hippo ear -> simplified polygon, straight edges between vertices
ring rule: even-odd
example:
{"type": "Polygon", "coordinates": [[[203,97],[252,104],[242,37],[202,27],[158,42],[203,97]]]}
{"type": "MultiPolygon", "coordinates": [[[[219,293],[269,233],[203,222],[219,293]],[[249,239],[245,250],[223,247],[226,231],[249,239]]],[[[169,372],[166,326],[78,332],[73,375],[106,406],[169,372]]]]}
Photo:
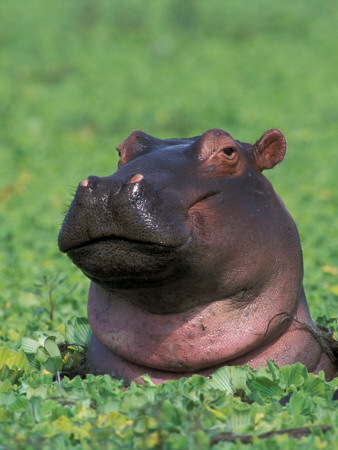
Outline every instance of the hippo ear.
{"type": "Polygon", "coordinates": [[[118,165],[119,168],[128,162],[132,159],[143,154],[150,152],[156,148],[160,144],[161,140],[151,136],[147,134],[140,130],[135,130],[130,134],[128,138],[121,142],[116,148],[120,155],[120,159],[118,165]]]}
{"type": "Polygon", "coordinates": [[[283,160],[285,155],[287,146],[285,137],[282,132],[276,129],[272,129],[265,132],[261,138],[256,142],[254,146],[255,154],[255,163],[257,168],[261,171],[272,168],[283,160]]]}

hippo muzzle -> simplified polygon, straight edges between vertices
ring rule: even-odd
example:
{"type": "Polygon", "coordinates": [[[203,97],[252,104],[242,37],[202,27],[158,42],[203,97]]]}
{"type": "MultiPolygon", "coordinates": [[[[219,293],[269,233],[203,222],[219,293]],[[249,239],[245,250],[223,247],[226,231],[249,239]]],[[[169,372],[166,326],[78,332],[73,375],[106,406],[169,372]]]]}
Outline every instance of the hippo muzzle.
{"type": "Polygon", "coordinates": [[[180,278],[187,272],[188,266],[181,256],[183,249],[188,247],[191,240],[191,228],[188,223],[189,212],[195,205],[217,193],[213,187],[206,190],[201,186],[186,186],[184,196],[176,188],[177,184],[185,185],[179,179],[182,175],[182,163],[186,163],[187,176],[190,170],[184,146],[180,145],[176,165],[159,170],[165,159],[161,153],[150,158],[146,155],[142,167],[142,158],[123,167],[114,175],[101,178],[92,176],[80,183],[73,201],[64,221],[59,237],[59,247],[91,279],[107,289],[127,289],[145,286],[153,286],[171,282],[180,278]],[[177,179],[168,180],[168,174],[177,173],[177,179]]]}
{"type": "Polygon", "coordinates": [[[279,130],[269,130],[253,145],[234,140],[226,131],[215,129],[193,138],[160,140],[139,131],[134,132],[116,148],[120,154],[119,169],[114,175],[100,178],[92,175],[80,183],[59,235],[59,247],[92,281],[88,306],[89,321],[94,333],[88,354],[89,370],[96,373],[113,373],[127,381],[140,381],[140,375],[147,372],[158,382],[195,373],[209,374],[221,365],[248,363],[255,366],[265,363],[266,359],[274,359],[278,365],[301,361],[311,370],[325,369],[330,377],[332,367],[311,334],[291,320],[281,320],[282,316],[301,318],[307,326],[313,327],[302,286],[303,269],[301,249],[295,224],[269,182],[261,173],[282,161],[286,150],[285,138],[279,130]]]}
{"type": "Polygon", "coordinates": [[[168,268],[168,261],[174,257],[174,251],[185,244],[189,238],[189,232],[186,228],[182,212],[174,209],[170,211],[164,209],[162,199],[145,179],[134,181],[132,175],[122,179],[113,176],[104,178],[90,177],[80,184],[61,231],[59,241],[60,249],[66,252],[73,262],[77,265],[93,280],[109,288],[156,283],[163,277],[173,277],[175,271],[168,268]]]}

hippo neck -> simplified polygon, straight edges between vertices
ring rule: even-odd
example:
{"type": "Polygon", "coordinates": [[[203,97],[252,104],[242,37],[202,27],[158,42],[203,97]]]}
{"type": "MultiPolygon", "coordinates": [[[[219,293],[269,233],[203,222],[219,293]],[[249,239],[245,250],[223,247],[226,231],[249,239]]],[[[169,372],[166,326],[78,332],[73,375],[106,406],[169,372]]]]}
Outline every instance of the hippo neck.
{"type": "MultiPolygon", "coordinates": [[[[189,377],[196,373],[207,377],[219,368],[225,365],[239,365],[248,364],[257,369],[260,365],[265,365],[267,359],[271,359],[280,366],[293,363],[295,358],[306,366],[308,370],[317,373],[324,369],[327,381],[331,380],[335,375],[336,369],[326,354],[322,352],[313,335],[300,323],[290,322],[288,329],[271,343],[249,352],[241,357],[230,361],[224,361],[219,364],[202,369],[191,371],[176,372],[161,370],[147,366],[139,365],[119,356],[101,344],[93,334],[87,355],[87,367],[90,372],[96,374],[109,374],[114,377],[123,379],[127,386],[133,381],[143,385],[142,375],[149,374],[156,385],[169,380],[176,380],[182,377],[189,377]]],[[[300,321],[311,322],[305,302],[301,301],[297,313],[297,319],[300,321]]]]}
{"type": "MultiPolygon", "coordinates": [[[[235,360],[275,340],[287,330],[289,323],[280,319],[286,316],[282,314],[295,315],[300,297],[306,305],[305,297],[300,286],[297,294],[298,298],[289,299],[283,302],[280,297],[281,293],[273,286],[264,290],[256,300],[235,309],[231,299],[224,299],[195,307],[183,313],[167,314],[153,314],[117,295],[106,291],[92,282],[89,295],[88,310],[89,321],[95,336],[106,348],[122,358],[139,365],[172,372],[191,372],[235,360]]],[[[305,316],[309,322],[310,316],[305,316]]]]}

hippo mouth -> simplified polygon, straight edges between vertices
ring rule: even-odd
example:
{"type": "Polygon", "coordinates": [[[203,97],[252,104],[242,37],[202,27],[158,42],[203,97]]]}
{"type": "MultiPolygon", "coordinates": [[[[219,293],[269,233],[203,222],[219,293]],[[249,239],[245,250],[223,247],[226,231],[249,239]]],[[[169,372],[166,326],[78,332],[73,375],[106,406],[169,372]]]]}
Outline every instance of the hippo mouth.
{"type": "Polygon", "coordinates": [[[130,244],[131,246],[135,245],[154,248],[158,247],[164,251],[167,249],[175,249],[185,244],[185,243],[178,245],[170,245],[166,243],[155,243],[150,241],[133,239],[116,235],[109,235],[90,239],[73,245],[72,244],[64,245],[61,251],[69,255],[72,251],[76,251],[77,249],[94,247],[95,245],[107,242],[119,244],[123,245],[123,243],[130,244]]]}
{"type": "Polygon", "coordinates": [[[180,248],[185,246],[189,240],[178,246],[171,246],[148,242],[139,241],[112,235],[107,237],[97,238],[82,243],[65,250],[68,256],[83,272],[86,276],[106,289],[135,289],[145,287],[157,287],[177,280],[182,273],[183,265],[179,261],[178,255],[180,248]]]}

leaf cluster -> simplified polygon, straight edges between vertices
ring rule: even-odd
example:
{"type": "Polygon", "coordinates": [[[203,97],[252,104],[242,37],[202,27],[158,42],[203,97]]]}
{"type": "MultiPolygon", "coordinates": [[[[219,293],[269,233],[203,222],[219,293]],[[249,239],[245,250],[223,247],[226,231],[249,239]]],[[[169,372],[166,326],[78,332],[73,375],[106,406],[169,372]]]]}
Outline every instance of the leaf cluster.
{"type": "MultiPolygon", "coordinates": [[[[60,361],[56,343],[58,336],[45,336],[41,334],[35,339],[26,339],[23,343],[27,356],[34,354],[41,367],[25,361],[23,351],[2,353],[1,363],[6,358],[7,363],[0,372],[0,448],[52,448],[59,445],[63,448],[155,448],[164,449],[201,448],[223,448],[222,436],[232,436],[234,445],[240,445],[246,435],[253,448],[270,448],[275,445],[281,448],[290,448],[325,445],[331,446],[337,437],[336,423],[337,419],[335,404],[332,400],[334,391],[338,386],[338,380],[329,383],[325,381],[323,372],[318,376],[308,373],[305,367],[299,363],[279,368],[270,360],[267,368],[262,367],[256,371],[249,367],[223,367],[207,379],[197,375],[155,386],[148,375],[143,376],[144,386],[133,384],[127,388],[123,388],[123,381],[114,379],[109,376],[76,376],[72,379],[57,371],[55,376],[47,371],[46,367],[56,370],[60,361]],[[298,441],[287,433],[278,434],[274,431],[293,429],[303,427],[309,432],[298,441]],[[324,435],[323,424],[329,430],[324,435]],[[45,353],[41,358],[41,348],[45,353]],[[260,438],[265,433],[267,438],[260,438]]],[[[68,325],[68,338],[87,342],[89,337],[83,320],[73,319],[68,325]]]]}

